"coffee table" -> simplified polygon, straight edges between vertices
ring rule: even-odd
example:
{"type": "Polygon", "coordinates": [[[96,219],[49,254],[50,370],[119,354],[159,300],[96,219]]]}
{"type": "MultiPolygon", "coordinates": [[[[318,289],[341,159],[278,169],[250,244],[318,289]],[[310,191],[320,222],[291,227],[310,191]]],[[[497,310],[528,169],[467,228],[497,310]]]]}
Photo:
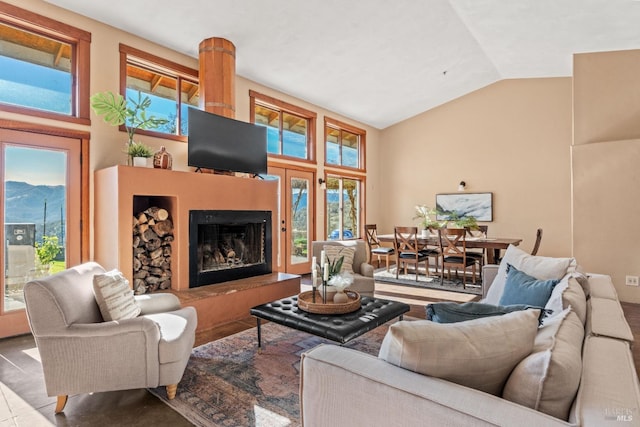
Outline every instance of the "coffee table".
{"type": "Polygon", "coordinates": [[[261,319],[266,320],[343,344],[397,317],[402,320],[404,314],[410,310],[410,305],[392,300],[362,296],[360,309],[351,313],[341,314],[317,314],[306,312],[297,306],[298,296],[296,295],[250,308],[250,314],[256,317],[257,323],[257,329],[258,347],[261,348],[261,319]]]}

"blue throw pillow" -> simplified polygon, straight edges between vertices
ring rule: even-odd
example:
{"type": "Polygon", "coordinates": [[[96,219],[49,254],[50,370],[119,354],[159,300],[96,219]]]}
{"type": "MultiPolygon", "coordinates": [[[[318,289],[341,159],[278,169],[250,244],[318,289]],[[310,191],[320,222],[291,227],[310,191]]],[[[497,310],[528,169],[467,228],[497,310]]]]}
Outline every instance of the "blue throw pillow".
{"type": "Polygon", "coordinates": [[[453,323],[481,318],[485,317],[498,316],[512,312],[531,308],[536,309],[540,309],[540,307],[534,307],[522,304],[505,306],[500,306],[477,302],[458,303],[452,302],[442,302],[430,304],[426,306],[426,316],[428,320],[439,323],[453,323]]]}
{"type": "Polygon", "coordinates": [[[509,264],[507,267],[507,275],[504,290],[499,302],[500,305],[524,304],[539,307],[544,307],[549,299],[554,288],[560,281],[560,279],[539,280],[520,271],[509,264]]]}

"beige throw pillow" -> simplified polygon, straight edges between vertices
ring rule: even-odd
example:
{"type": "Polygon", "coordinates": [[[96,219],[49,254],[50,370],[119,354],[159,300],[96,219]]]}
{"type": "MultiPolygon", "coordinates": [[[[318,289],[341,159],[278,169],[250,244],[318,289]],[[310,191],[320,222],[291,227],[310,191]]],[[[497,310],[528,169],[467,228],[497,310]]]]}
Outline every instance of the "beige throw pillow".
{"type": "Polygon", "coordinates": [[[538,256],[533,256],[514,246],[510,245],[505,252],[505,255],[501,261],[495,278],[491,285],[483,302],[491,304],[498,305],[504,290],[507,276],[507,266],[510,264],[518,270],[528,275],[540,280],[561,279],[567,272],[570,267],[575,261],[573,258],[558,258],[538,256]]]}
{"type": "Polygon", "coordinates": [[[355,248],[338,245],[324,245],[323,248],[325,252],[325,255],[328,259],[330,264],[337,260],[342,256],[344,257],[343,263],[340,272],[347,272],[353,274],[353,264],[355,253],[355,248]]]}
{"type": "Polygon", "coordinates": [[[384,339],[378,356],[390,363],[415,372],[439,378],[496,395],[501,395],[504,384],[514,367],[531,352],[538,327],[538,317],[541,311],[533,309],[509,313],[501,316],[483,318],[455,323],[441,324],[428,321],[403,321],[391,325],[384,339]]]}
{"type": "Polygon", "coordinates": [[[582,367],[582,359],[581,355],[584,332],[583,326],[577,315],[572,310],[568,310],[556,318],[545,327],[553,328],[557,331],[551,339],[546,338],[541,340],[537,338],[534,352],[521,361],[513,370],[504,387],[503,398],[564,420],[568,419],[570,409],[580,383],[582,367]]]}
{"type": "Polygon", "coordinates": [[[119,270],[113,270],[102,274],[94,275],[93,284],[94,294],[103,318],[105,321],[120,320],[137,317],[140,313],[141,309],[134,299],[133,291],[130,289],[128,281],[119,270]]]}

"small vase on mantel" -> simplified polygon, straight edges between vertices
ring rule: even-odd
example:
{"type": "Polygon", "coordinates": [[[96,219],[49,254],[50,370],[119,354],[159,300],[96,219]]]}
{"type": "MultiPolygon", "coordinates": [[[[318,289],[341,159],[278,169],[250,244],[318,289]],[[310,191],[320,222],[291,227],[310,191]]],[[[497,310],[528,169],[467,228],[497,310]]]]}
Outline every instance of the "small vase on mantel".
{"type": "Polygon", "coordinates": [[[166,169],[171,170],[172,168],[172,155],[168,152],[166,150],[165,146],[161,146],[160,151],[156,152],[153,157],[153,164],[154,168],[166,169]]]}

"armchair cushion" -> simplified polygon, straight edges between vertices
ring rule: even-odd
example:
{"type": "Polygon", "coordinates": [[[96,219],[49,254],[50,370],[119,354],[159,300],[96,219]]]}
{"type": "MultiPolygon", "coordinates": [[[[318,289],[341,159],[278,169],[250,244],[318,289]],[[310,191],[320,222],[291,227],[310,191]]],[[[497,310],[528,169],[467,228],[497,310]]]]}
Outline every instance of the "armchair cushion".
{"type": "Polygon", "coordinates": [[[103,274],[97,274],[93,276],[93,288],[96,300],[101,312],[103,319],[107,321],[128,319],[136,317],[140,314],[141,309],[136,302],[128,281],[120,271],[116,270],[112,270],[103,274]]]}

